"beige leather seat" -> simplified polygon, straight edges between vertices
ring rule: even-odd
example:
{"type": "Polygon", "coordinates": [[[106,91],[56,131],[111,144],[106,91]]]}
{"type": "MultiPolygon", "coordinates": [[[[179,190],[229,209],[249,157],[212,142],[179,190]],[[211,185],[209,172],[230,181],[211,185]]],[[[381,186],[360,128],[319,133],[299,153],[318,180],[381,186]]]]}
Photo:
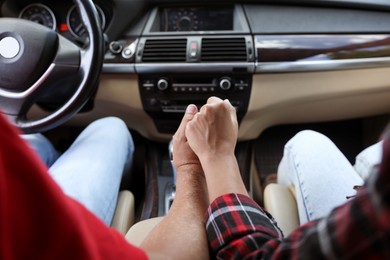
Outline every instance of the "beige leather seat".
{"type": "Polygon", "coordinates": [[[147,220],[141,221],[135,224],[135,200],[133,195],[129,190],[120,191],[116,208],[111,226],[125,236],[128,241],[133,244],[139,246],[143,240],[147,235],[163,218],[163,217],[152,218],[147,220]]]}
{"type": "MultiPolygon", "coordinates": [[[[267,185],[264,192],[264,205],[266,210],[272,214],[285,236],[289,235],[299,224],[299,219],[295,195],[295,191],[293,186],[287,187],[278,184],[272,183],[267,185]]],[[[126,225],[121,225],[122,227],[120,232],[125,235],[127,241],[135,245],[139,246],[152,229],[164,218],[162,217],[157,217],[135,223],[130,229],[125,229],[130,223],[126,225]]],[[[115,219],[117,214],[116,214],[114,218],[115,219]]]]}
{"type": "Polygon", "coordinates": [[[160,221],[165,217],[155,217],[157,218],[153,218],[141,221],[132,226],[125,236],[126,240],[132,244],[138,246],[141,244],[144,239],[154,227],[160,223],[160,221]]]}
{"type": "Polygon", "coordinates": [[[126,190],[124,190],[119,192],[118,200],[117,205],[111,226],[112,227],[119,231],[121,234],[125,235],[130,228],[134,223],[135,213],[135,200],[133,195],[130,191],[126,190]]]}
{"type": "Polygon", "coordinates": [[[272,183],[267,185],[264,191],[264,206],[267,211],[272,214],[279,226],[282,230],[285,236],[288,236],[295,228],[299,226],[299,218],[296,200],[295,195],[295,188],[292,186],[287,187],[274,183],[272,183]]]}

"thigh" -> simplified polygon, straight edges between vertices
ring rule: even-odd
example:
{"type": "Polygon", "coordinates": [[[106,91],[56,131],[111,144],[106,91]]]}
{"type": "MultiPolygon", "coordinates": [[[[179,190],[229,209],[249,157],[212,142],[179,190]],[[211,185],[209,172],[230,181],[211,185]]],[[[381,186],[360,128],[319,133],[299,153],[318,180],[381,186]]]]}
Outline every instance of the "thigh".
{"type": "Polygon", "coordinates": [[[131,164],[134,147],[132,139],[127,127],[120,119],[110,117],[95,121],[86,128],[78,137],[71,146],[53,165],[50,169],[50,173],[64,191],[67,194],[80,202],[99,217],[107,224],[111,222],[116,205],[119,188],[123,172],[131,164]]]}
{"type": "Polygon", "coordinates": [[[295,136],[286,144],[283,157],[278,169],[278,183],[285,185],[294,185],[296,192],[299,215],[301,224],[325,216],[335,207],[347,201],[346,197],[356,194],[352,187],[355,185],[362,185],[363,181],[346,158],[330,139],[323,135],[313,131],[307,130],[299,133],[295,136]]]}

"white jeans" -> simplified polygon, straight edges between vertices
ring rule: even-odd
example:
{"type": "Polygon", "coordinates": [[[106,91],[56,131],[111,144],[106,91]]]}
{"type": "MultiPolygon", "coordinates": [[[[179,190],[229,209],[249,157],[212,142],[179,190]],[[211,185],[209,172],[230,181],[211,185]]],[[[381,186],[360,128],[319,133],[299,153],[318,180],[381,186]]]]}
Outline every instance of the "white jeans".
{"type": "Polygon", "coordinates": [[[306,130],[299,133],[295,136],[285,145],[283,157],[279,165],[278,172],[278,183],[287,186],[294,185],[296,193],[300,223],[302,224],[315,219],[326,216],[332,209],[347,201],[347,196],[356,195],[353,185],[362,185],[368,173],[373,166],[380,163],[382,154],[382,141],[366,149],[357,156],[355,167],[351,165],[347,159],[329,138],[319,133],[310,130],[306,130]]]}
{"type": "Polygon", "coordinates": [[[112,224],[111,223],[116,206],[120,184],[124,170],[131,166],[134,147],[132,138],[124,122],[117,118],[113,117],[107,117],[96,121],[90,124],[77,138],[67,151],[60,155],[47,138],[40,134],[22,135],[39,155],[43,161],[49,168],[50,174],[66,194],[77,200],[96,215],[108,225],[112,224]]]}

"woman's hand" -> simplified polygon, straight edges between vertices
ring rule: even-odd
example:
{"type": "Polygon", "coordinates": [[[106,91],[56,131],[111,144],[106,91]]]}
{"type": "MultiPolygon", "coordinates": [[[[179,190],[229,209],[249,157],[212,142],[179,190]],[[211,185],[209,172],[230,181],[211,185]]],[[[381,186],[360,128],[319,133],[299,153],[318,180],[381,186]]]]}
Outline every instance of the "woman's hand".
{"type": "Polygon", "coordinates": [[[201,161],[214,160],[226,156],[234,155],[234,151],[237,138],[238,126],[235,108],[230,103],[228,100],[222,100],[216,97],[210,97],[207,102],[187,125],[185,133],[187,137],[189,145],[201,161]]]}

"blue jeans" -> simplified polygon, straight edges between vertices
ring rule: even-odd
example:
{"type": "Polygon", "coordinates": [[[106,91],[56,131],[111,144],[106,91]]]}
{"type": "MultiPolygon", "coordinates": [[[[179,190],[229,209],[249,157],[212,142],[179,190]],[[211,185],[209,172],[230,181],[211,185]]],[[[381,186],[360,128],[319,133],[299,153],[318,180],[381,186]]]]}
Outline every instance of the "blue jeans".
{"type": "Polygon", "coordinates": [[[299,133],[295,136],[285,145],[283,157],[279,165],[278,172],[278,183],[287,186],[294,185],[296,194],[300,224],[303,224],[309,221],[326,216],[334,208],[347,201],[347,196],[356,195],[353,185],[362,185],[365,179],[374,166],[380,163],[382,152],[382,142],[377,143],[367,148],[357,156],[355,166],[351,165],[348,160],[330,139],[323,135],[314,131],[306,130],[299,133]]]}
{"type": "Polygon", "coordinates": [[[111,223],[116,206],[120,184],[122,178],[123,172],[131,166],[134,149],[133,140],[124,122],[117,118],[111,117],[97,120],[84,129],[67,151],[62,154],[58,153],[48,139],[40,134],[22,135],[39,155],[43,161],[49,168],[50,174],[66,194],[78,201],[96,215],[108,225],[112,224],[111,223]]]}

